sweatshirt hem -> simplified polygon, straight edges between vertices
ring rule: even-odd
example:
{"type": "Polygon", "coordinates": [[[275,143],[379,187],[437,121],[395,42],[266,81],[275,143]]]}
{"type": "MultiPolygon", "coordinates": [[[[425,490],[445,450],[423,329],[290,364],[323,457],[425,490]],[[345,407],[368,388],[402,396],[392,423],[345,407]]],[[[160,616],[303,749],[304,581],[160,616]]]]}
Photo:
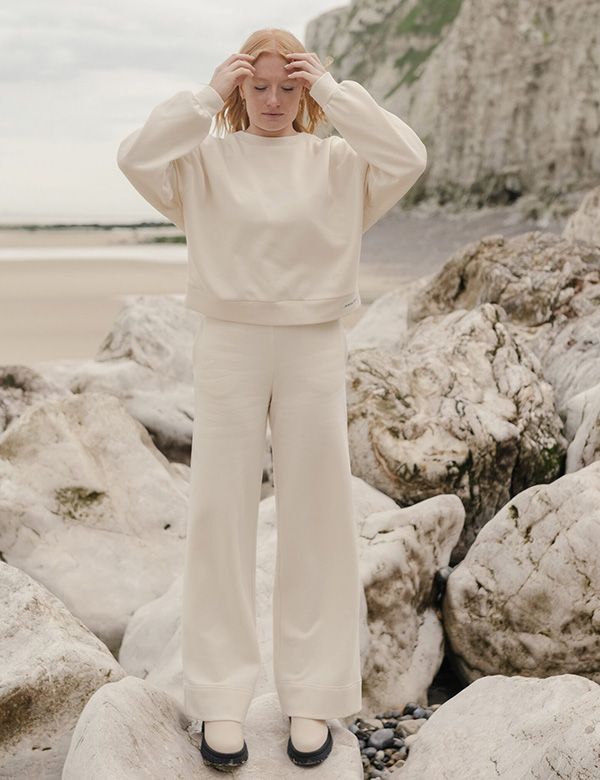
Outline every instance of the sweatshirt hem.
{"type": "Polygon", "coordinates": [[[254,300],[231,300],[217,299],[188,283],[184,299],[184,306],[216,318],[252,324],[279,325],[312,324],[338,319],[346,316],[361,306],[361,300],[358,289],[347,295],[333,298],[319,299],[266,301],[254,300]]]}

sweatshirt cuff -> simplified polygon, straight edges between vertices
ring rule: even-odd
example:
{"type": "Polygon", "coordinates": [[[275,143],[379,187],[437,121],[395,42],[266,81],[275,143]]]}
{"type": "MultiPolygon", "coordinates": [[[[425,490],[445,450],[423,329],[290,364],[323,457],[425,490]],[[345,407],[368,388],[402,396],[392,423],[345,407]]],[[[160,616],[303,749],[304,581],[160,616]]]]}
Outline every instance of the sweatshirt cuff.
{"type": "Polygon", "coordinates": [[[309,91],[309,93],[320,106],[323,107],[327,104],[333,95],[339,84],[334,78],[330,72],[326,70],[313,84],[309,91]]]}
{"type": "Polygon", "coordinates": [[[206,110],[213,116],[221,110],[224,105],[224,102],[220,94],[210,85],[203,86],[203,88],[196,92],[192,93],[195,100],[200,104],[202,108],[206,110]]]}

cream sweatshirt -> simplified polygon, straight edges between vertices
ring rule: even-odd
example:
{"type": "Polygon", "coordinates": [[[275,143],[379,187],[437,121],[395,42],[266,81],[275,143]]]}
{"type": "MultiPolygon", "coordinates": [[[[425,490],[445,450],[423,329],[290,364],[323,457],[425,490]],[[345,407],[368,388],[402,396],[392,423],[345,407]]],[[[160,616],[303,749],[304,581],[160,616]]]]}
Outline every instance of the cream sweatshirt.
{"type": "Polygon", "coordinates": [[[353,80],[338,81],[327,71],[311,86],[310,93],[342,136],[319,137],[305,131],[292,136],[266,137],[239,130],[222,138],[209,133],[213,117],[225,104],[219,93],[210,84],[195,92],[183,90],[154,108],[143,126],[126,137],[118,147],[117,164],[141,195],[186,234],[188,254],[185,306],[218,318],[255,324],[282,325],[317,323],[344,317],[360,306],[358,279],[362,234],[403,197],[427,167],[427,151],[422,141],[404,121],[379,105],[362,85],[353,80]]]}

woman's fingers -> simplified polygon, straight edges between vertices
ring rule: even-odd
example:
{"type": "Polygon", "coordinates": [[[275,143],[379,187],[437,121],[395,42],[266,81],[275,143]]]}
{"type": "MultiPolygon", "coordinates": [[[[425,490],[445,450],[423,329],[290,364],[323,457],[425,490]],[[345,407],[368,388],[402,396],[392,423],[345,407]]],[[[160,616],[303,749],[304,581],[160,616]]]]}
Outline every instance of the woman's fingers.
{"type": "Polygon", "coordinates": [[[289,78],[296,78],[303,82],[306,87],[310,88],[315,81],[324,73],[326,72],[317,54],[312,52],[301,52],[297,53],[289,53],[285,55],[291,60],[283,67],[290,68],[291,72],[287,73],[289,78]],[[293,71],[294,66],[298,69],[293,71]]]}
{"type": "Polygon", "coordinates": [[[291,58],[287,65],[301,67],[315,68],[317,73],[324,72],[325,70],[317,55],[313,53],[289,53],[284,56],[291,58]]]}
{"type": "Polygon", "coordinates": [[[235,87],[246,78],[254,74],[255,70],[253,62],[256,56],[240,52],[232,54],[217,67],[210,84],[220,95],[224,101],[225,101],[235,87]]]}

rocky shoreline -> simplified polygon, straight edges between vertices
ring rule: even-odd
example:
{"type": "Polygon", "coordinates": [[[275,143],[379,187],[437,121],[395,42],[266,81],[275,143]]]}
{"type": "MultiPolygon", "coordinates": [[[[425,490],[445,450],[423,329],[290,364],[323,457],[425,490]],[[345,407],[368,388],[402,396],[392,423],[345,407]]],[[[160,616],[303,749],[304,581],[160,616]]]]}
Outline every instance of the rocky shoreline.
{"type": "MultiPolygon", "coordinates": [[[[363,709],[344,726],[332,721],[335,749],[320,770],[326,777],[452,780],[523,779],[594,778],[600,765],[600,320],[600,239],[588,227],[599,222],[588,205],[566,225],[563,235],[536,230],[506,238],[494,233],[460,247],[438,272],[383,293],[348,334],[347,391],[349,440],[363,597],[360,616],[363,709]]],[[[202,316],[185,309],[177,296],[134,296],[127,301],[92,359],[0,365],[0,622],[3,626],[0,672],[0,770],[15,780],[44,776],[50,780],[134,780],[147,776],[193,778],[203,769],[182,708],[180,649],[182,577],[193,408],[190,350],[202,316]]],[[[269,776],[290,770],[283,746],[287,720],[279,710],[272,671],[271,599],[277,520],[268,429],[257,535],[257,630],[263,665],[246,724],[254,774],[269,776]],[[282,748],[266,747],[265,733],[282,740],[282,748]]]]}

